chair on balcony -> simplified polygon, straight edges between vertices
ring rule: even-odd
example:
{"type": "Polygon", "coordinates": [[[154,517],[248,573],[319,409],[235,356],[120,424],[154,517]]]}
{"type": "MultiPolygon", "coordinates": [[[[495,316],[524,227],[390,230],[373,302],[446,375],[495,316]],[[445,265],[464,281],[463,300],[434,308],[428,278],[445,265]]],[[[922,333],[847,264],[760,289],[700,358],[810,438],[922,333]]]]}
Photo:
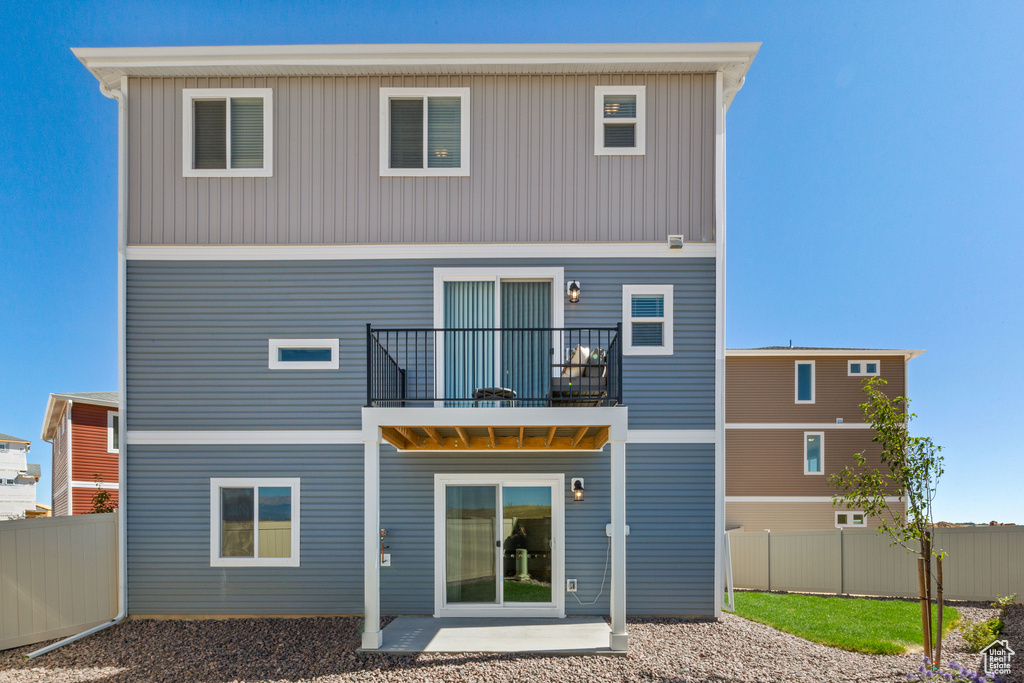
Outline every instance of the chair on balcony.
{"type": "Polygon", "coordinates": [[[551,379],[550,400],[552,406],[600,406],[608,396],[608,364],[606,351],[599,347],[593,349],[577,344],[561,367],[560,376],[551,379]]]}
{"type": "Polygon", "coordinates": [[[481,401],[499,401],[499,407],[505,407],[513,405],[517,395],[513,389],[501,387],[487,387],[475,389],[472,395],[475,402],[475,406],[478,407],[481,401]]]}

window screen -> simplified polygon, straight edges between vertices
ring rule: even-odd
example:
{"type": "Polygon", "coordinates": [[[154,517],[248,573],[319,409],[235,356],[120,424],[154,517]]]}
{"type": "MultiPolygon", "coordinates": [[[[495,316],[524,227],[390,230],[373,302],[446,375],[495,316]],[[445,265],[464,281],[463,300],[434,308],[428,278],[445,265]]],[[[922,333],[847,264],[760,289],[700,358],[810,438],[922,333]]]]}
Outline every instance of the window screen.
{"type": "Polygon", "coordinates": [[[226,121],[227,100],[197,100],[193,101],[194,111],[194,169],[226,169],[226,136],[227,132],[226,121]]]}
{"type": "Polygon", "coordinates": [[[423,168],[423,99],[391,99],[390,104],[390,168],[423,168]]]}

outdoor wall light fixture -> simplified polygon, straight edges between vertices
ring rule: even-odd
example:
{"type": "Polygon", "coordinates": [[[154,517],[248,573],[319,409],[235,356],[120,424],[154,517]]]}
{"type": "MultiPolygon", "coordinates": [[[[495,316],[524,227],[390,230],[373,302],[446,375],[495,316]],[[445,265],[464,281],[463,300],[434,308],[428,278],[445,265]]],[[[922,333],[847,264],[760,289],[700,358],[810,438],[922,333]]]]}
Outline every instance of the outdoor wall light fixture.
{"type": "Polygon", "coordinates": [[[580,292],[581,290],[579,281],[572,280],[567,283],[567,293],[570,303],[578,303],[580,296],[580,292]]]}
{"type": "Polygon", "coordinates": [[[571,488],[573,495],[573,501],[580,502],[584,500],[584,482],[583,478],[573,478],[571,481],[571,488]]]}

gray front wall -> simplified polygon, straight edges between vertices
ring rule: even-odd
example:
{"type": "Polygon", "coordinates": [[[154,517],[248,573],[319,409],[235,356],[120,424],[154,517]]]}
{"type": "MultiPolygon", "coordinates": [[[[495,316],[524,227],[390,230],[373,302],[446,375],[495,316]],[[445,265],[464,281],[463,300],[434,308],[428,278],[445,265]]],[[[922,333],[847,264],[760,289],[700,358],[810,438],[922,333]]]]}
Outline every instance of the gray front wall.
{"type": "MultiPolygon", "coordinates": [[[[362,446],[131,446],[128,470],[128,533],[129,613],[137,614],[353,614],[363,612],[362,539],[362,446]],[[214,477],[300,477],[300,566],[296,568],[210,568],[210,479],[214,477]]],[[[566,594],[566,614],[608,614],[608,541],[604,528],[609,519],[609,449],[599,453],[525,453],[521,454],[399,453],[389,446],[381,447],[381,526],[387,529],[393,567],[382,569],[381,597],[384,614],[431,614],[434,606],[434,473],[562,473],[567,478],[583,476],[587,487],[584,502],[566,502],[565,577],[579,579],[578,600],[566,594]]],[[[631,615],[713,615],[714,501],[714,445],[631,445],[627,447],[627,522],[632,529],[627,541],[627,610],[631,615]]]]}
{"type": "Polygon", "coordinates": [[[360,429],[366,384],[366,326],[431,327],[433,322],[433,267],[564,266],[566,278],[582,281],[581,303],[565,305],[565,326],[613,326],[622,320],[622,284],[674,284],[674,356],[625,357],[623,390],[632,428],[709,429],[714,428],[714,259],[657,259],[594,259],[451,261],[128,262],[127,298],[127,425],[129,430],[360,429]],[[340,338],[340,368],[337,372],[268,370],[268,338],[340,338]]]}
{"type": "MultiPolygon", "coordinates": [[[[431,326],[434,267],[564,266],[566,277],[583,282],[581,303],[564,307],[566,326],[613,325],[622,319],[621,284],[674,284],[674,357],[625,357],[624,393],[633,429],[713,429],[715,300],[713,259],[559,259],[460,261],[128,262],[127,283],[127,428],[132,431],[359,429],[365,394],[365,325],[431,326]],[[267,341],[270,337],[339,337],[341,369],[334,371],[269,371],[267,341]]],[[[362,611],[362,448],[353,446],[130,446],[128,461],[129,608],[134,614],[297,614],[354,613],[362,611]],[[301,477],[301,567],[280,569],[214,568],[209,567],[209,481],[211,477],[301,477]]],[[[401,455],[388,446],[382,447],[381,524],[388,530],[394,566],[381,574],[384,613],[430,613],[433,608],[433,473],[438,472],[558,472],[587,479],[586,501],[567,504],[566,577],[580,579],[580,600],[592,601],[600,588],[608,546],[603,526],[609,521],[609,453],[525,454],[485,457],[438,453],[401,455]]],[[[628,611],[633,614],[713,614],[714,502],[714,445],[632,445],[627,446],[627,520],[632,529],[627,545],[628,611]]],[[[567,613],[607,614],[608,585],[596,604],[586,608],[567,595],[567,613]]]]}
{"type": "Polygon", "coordinates": [[[127,234],[128,244],[258,244],[663,241],[668,234],[683,234],[687,241],[713,241],[714,74],[624,75],[385,77],[205,78],[131,78],[128,101],[128,203],[127,234]],[[471,88],[470,176],[463,178],[381,178],[379,174],[379,88],[427,86],[471,88]],[[182,173],[182,88],[265,87],[274,89],[273,178],[183,178],[182,173]],[[647,104],[646,156],[594,156],[594,85],[645,84],[647,104]]]}

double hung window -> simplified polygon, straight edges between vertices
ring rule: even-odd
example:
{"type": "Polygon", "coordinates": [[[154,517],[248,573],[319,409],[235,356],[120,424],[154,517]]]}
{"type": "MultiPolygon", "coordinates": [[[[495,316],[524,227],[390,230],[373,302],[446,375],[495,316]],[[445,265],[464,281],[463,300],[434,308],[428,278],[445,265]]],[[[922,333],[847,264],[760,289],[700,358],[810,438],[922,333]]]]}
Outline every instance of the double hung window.
{"type": "Polygon", "coordinates": [[[213,478],[211,482],[211,551],[210,565],[216,567],[275,566],[299,566],[299,478],[270,479],[266,478],[213,478]]]}
{"type": "Polygon", "coordinates": [[[187,177],[267,177],[272,175],[272,89],[259,89],[228,88],[224,89],[183,89],[183,175],[187,177]]]}
{"type": "Polygon", "coordinates": [[[673,285],[623,285],[623,334],[625,338],[623,348],[623,355],[671,355],[673,351],[673,285]]]}
{"type": "Polygon", "coordinates": [[[469,88],[380,88],[380,176],[469,176],[469,88]]]}
{"type": "Polygon", "coordinates": [[[645,86],[595,86],[595,155],[645,155],[645,86]]]}

